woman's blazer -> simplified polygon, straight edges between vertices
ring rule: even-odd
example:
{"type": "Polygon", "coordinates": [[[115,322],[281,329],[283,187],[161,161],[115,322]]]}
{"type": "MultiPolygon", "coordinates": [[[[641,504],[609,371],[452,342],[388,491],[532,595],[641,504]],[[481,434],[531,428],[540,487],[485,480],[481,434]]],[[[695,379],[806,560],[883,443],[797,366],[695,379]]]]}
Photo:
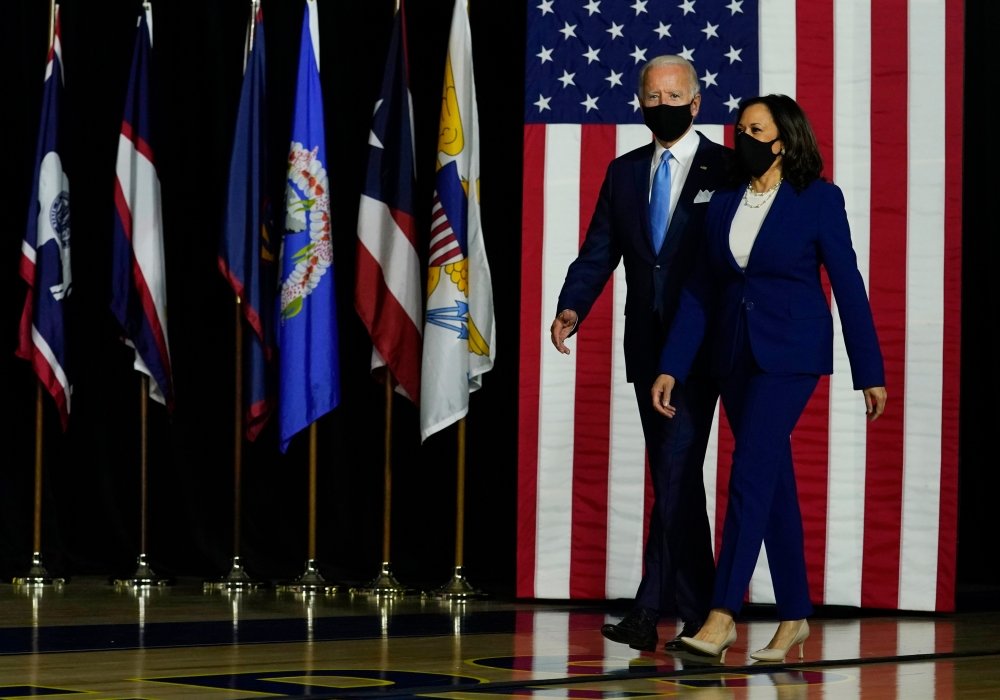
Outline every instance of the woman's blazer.
{"type": "Polygon", "coordinates": [[[702,341],[708,342],[712,373],[724,378],[731,370],[744,331],[755,359],[762,371],[773,373],[831,374],[833,369],[833,320],[820,268],[825,269],[840,317],[855,389],[884,385],[883,360],[866,291],[852,244],[843,195],[838,186],[818,178],[799,193],[787,182],[782,183],[756,237],[745,270],[738,267],[729,245],[729,230],[746,188],[728,189],[714,193],[706,215],[706,235],[697,270],[687,284],[661,356],[660,371],[684,381],[702,341]]]}

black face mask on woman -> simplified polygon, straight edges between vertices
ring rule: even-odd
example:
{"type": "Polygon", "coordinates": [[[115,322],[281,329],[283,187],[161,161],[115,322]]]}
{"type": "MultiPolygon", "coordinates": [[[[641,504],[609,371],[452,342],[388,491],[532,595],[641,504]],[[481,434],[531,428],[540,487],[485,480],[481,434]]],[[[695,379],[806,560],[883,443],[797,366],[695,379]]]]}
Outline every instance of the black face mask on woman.
{"type": "Polygon", "coordinates": [[[771,166],[779,154],[772,153],[771,147],[780,137],[768,142],[760,142],[745,132],[741,132],[736,135],[734,146],[736,156],[742,168],[754,177],[761,177],[771,166]]]}
{"type": "Polygon", "coordinates": [[[672,105],[662,104],[651,107],[642,106],[642,110],[644,121],[647,126],[660,141],[669,143],[675,141],[686,131],[693,121],[693,117],[691,113],[691,103],[684,105],[672,105]]]}

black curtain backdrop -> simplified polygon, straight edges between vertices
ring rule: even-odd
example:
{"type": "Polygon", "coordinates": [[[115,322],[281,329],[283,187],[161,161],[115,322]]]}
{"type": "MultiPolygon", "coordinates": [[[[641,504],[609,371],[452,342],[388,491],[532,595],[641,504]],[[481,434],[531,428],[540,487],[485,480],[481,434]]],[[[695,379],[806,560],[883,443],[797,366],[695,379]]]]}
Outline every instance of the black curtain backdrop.
{"type": "MultiPolygon", "coordinates": [[[[159,0],[154,2],[154,146],[162,188],[168,297],[168,326],[177,402],[172,416],[149,402],[147,555],[158,575],[224,577],[237,550],[233,537],[233,414],[234,300],[216,265],[231,140],[241,82],[248,0],[159,0]]],[[[139,5],[135,0],[63,1],[62,32],[66,87],[63,115],[68,124],[67,164],[72,198],[73,310],[70,329],[74,389],[70,431],[62,434],[51,400],[44,398],[42,554],[51,574],[131,576],[140,550],[140,379],[109,310],[112,197],[118,136],[139,5]]],[[[382,560],[384,391],[369,375],[370,341],[353,308],[356,220],[371,113],[381,80],[395,0],[320,1],[321,53],[341,341],[342,403],[319,423],[317,562],[328,581],[354,585],[373,579],[382,560]]],[[[515,595],[518,336],[525,3],[472,0],[470,10],[480,120],[484,235],[493,278],[497,331],[496,365],[472,399],[467,424],[464,562],[470,583],[498,597],[515,595]]],[[[26,574],[33,549],[36,379],[27,363],[13,356],[25,288],[17,271],[32,179],[47,41],[47,2],[15,0],[0,8],[0,150],[4,184],[0,190],[0,390],[7,406],[0,430],[0,577],[26,574]]],[[[965,587],[995,586],[1000,579],[984,555],[998,481],[987,431],[995,429],[997,381],[989,366],[996,340],[996,289],[986,285],[987,265],[996,259],[996,227],[975,204],[986,200],[985,187],[969,175],[995,162],[996,147],[977,143],[986,121],[971,99],[988,67],[975,61],[985,50],[985,27],[996,26],[996,6],[969,2],[967,19],[962,374],[960,584],[965,587]]],[[[455,564],[457,436],[454,426],[419,443],[416,407],[397,397],[393,410],[393,499],[390,561],[401,583],[426,590],[448,582],[455,564]]],[[[308,439],[304,432],[282,456],[272,423],[255,443],[244,444],[241,554],[249,574],[264,580],[290,580],[301,574],[308,554],[308,439]]],[[[409,0],[408,35],[417,150],[419,231],[427,230],[444,64],[452,0],[409,0]]],[[[303,2],[264,0],[274,183],[280,187],[288,141],[303,2]]]]}

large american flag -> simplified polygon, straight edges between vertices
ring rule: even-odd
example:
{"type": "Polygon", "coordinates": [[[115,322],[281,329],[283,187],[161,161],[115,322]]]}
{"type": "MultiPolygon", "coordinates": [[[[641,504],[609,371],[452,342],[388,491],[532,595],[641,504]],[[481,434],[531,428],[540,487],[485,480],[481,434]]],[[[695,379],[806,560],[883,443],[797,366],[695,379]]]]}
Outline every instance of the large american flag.
{"type": "MultiPolygon", "coordinates": [[[[787,93],[805,108],[820,141],[827,176],[844,190],[861,272],[866,280],[885,357],[889,403],[886,416],[868,428],[861,396],[854,390],[836,313],[835,374],[822,380],[792,439],[804,521],[811,593],[814,603],[875,608],[948,611],[954,609],[956,540],[960,299],[963,6],[962,0],[767,0],[529,0],[527,11],[524,147],[517,594],[537,598],[633,598],[641,574],[643,542],[650,502],[643,441],[632,387],[625,382],[622,336],[624,324],[624,275],[616,275],[587,319],[568,358],[549,347],[548,330],[564,276],[583,239],[608,160],[648,141],[634,93],[640,64],[660,53],[680,53],[695,63],[704,100],[695,126],[708,138],[729,144],[737,100],[754,94],[787,93]]],[[[704,467],[709,511],[717,547],[724,513],[732,440],[723,414],[717,420],[704,467]]],[[[750,602],[774,602],[764,552],[747,595],[750,602]]]]}

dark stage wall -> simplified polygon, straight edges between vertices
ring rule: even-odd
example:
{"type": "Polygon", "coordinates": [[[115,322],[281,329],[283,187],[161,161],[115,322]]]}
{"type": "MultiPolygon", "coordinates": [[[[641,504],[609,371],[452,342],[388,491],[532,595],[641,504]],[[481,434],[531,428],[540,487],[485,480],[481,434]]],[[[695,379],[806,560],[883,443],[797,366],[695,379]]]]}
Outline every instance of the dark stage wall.
{"type": "MultiPolygon", "coordinates": [[[[167,317],[178,407],[170,418],[159,404],[149,404],[147,552],[158,574],[217,578],[227,573],[233,553],[233,297],[215,266],[233,124],[241,80],[247,0],[158,0],[154,4],[157,161],[162,185],[169,305],[167,317]]],[[[42,550],[48,570],[57,575],[131,575],[140,546],[140,382],[108,308],[114,164],[138,6],[134,0],[65,1],[61,7],[71,185],[74,312],[70,328],[75,375],[71,429],[63,436],[50,401],[45,401],[42,550]]],[[[352,304],[356,216],[371,112],[380,84],[395,0],[320,1],[321,53],[340,318],[342,404],[319,423],[317,560],[327,580],[361,584],[376,575],[382,557],[384,392],[368,375],[370,342],[352,304]]],[[[496,595],[514,595],[522,104],[525,4],[511,0],[471,0],[471,20],[480,115],[484,236],[494,283],[497,333],[496,365],[472,400],[467,425],[464,561],[471,583],[496,595]]],[[[0,428],[0,577],[25,574],[32,551],[36,381],[27,363],[14,357],[24,287],[16,272],[30,190],[47,40],[46,1],[16,0],[0,8],[0,147],[4,183],[0,193],[0,388],[8,410],[0,428]]],[[[998,576],[980,562],[998,477],[984,437],[997,423],[995,374],[983,381],[997,333],[996,291],[986,284],[986,262],[996,259],[995,226],[971,204],[990,200],[968,173],[995,161],[996,146],[976,143],[986,121],[969,94],[967,117],[961,464],[962,491],[958,583],[996,585],[998,576]],[[976,400],[988,401],[985,411],[970,408],[976,400]]],[[[448,429],[419,444],[416,408],[399,399],[393,410],[392,564],[399,581],[418,588],[436,587],[450,579],[456,555],[456,429],[448,429]]],[[[270,581],[301,574],[308,553],[307,440],[303,435],[281,456],[273,426],[244,450],[242,556],[250,574],[270,581]]],[[[410,0],[408,7],[410,61],[417,147],[419,231],[427,227],[451,0],[410,0]]],[[[275,183],[283,179],[303,2],[264,0],[275,183]]],[[[995,25],[997,9],[969,6],[966,90],[974,94],[988,68],[973,62],[986,43],[974,28],[995,25]]]]}

